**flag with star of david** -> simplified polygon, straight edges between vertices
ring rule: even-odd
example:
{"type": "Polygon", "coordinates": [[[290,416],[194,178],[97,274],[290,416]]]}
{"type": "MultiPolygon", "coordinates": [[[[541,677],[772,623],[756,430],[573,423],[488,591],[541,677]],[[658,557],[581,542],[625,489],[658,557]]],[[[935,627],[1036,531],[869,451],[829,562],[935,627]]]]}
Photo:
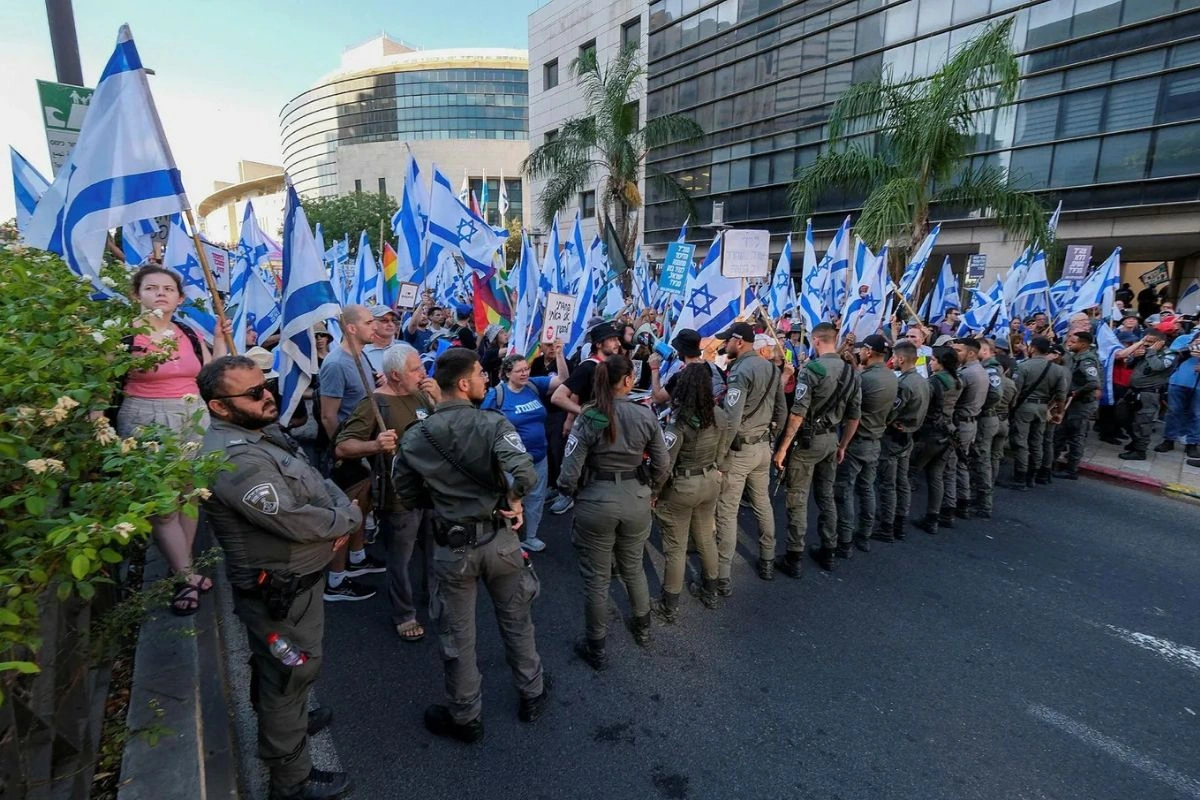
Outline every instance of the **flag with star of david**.
{"type": "Polygon", "coordinates": [[[828,278],[828,263],[825,259],[818,263],[815,254],[812,222],[811,218],[807,220],[804,248],[801,284],[801,288],[797,304],[805,327],[809,331],[826,319],[826,285],[828,278]]]}
{"type": "Polygon", "coordinates": [[[701,269],[695,276],[689,276],[682,296],[683,308],[673,327],[674,332],[687,327],[696,330],[702,338],[713,336],[729,326],[738,316],[744,305],[748,305],[753,299],[753,289],[747,288],[744,297],[739,298],[741,281],[723,276],[720,271],[722,240],[718,234],[701,269]]]}
{"type": "Polygon", "coordinates": [[[460,200],[453,190],[448,179],[435,165],[432,169],[433,175],[427,233],[430,244],[438,244],[461,255],[464,263],[483,278],[488,280],[495,271],[493,256],[502,246],[507,234],[495,230],[460,200]]]}
{"type": "Polygon", "coordinates": [[[884,302],[889,291],[886,264],[888,244],[885,244],[878,255],[873,254],[862,240],[856,238],[853,279],[842,314],[841,338],[852,332],[856,341],[861,341],[864,337],[877,332],[884,318],[884,302]]]}

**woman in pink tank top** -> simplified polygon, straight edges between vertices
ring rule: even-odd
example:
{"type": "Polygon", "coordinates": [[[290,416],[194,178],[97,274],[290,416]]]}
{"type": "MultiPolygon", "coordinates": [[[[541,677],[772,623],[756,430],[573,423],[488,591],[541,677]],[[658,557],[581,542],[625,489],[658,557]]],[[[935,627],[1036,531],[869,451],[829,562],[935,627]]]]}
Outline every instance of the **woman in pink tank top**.
{"type": "MultiPolygon", "coordinates": [[[[134,353],[171,352],[170,358],[150,370],[129,372],[123,388],[123,398],[117,415],[117,431],[122,437],[137,436],[141,429],[151,425],[160,425],[175,432],[198,451],[208,416],[200,399],[196,379],[201,367],[214,356],[202,339],[192,337],[173,317],[183,300],[182,281],[176,272],[154,265],[148,265],[137,270],[132,279],[132,298],[146,310],[142,320],[151,333],[135,335],[132,345],[134,353]],[[200,425],[194,422],[199,413],[200,425]]],[[[171,605],[172,611],[179,615],[193,614],[199,608],[199,595],[212,589],[212,579],[192,572],[192,555],[197,523],[195,518],[177,512],[168,516],[151,518],[153,534],[179,584],[171,605]]],[[[217,357],[226,352],[224,338],[218,334],[215,347],[217,357]]]]}

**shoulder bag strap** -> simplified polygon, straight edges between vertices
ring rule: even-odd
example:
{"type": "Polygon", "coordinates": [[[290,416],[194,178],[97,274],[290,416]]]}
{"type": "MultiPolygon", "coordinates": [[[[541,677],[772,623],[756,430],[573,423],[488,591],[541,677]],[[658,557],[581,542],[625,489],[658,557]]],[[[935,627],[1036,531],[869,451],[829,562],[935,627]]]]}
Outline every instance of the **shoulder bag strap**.
{"type": "Polygon", "coordinates": [[[476,475],[465,468],[456,460],[449,453],[427,428],[423,421],[420,425],[420,429],[425,438],[450,465],[460,473],[468,478],[478,485],[490,491],[497,491],[497,487],[494,484],[485,482],[476,475]]]}
{"type": "Polygon", "coordinates": [[[1019,407],[1032,395],[1033,391],[1037,389],[1046,377],[1051,365],[1049,361],[1046,361],[1044,368],[1038,377],[1030,387],[1022,392],[1015,403],[1014,407],[1019,407]]]}

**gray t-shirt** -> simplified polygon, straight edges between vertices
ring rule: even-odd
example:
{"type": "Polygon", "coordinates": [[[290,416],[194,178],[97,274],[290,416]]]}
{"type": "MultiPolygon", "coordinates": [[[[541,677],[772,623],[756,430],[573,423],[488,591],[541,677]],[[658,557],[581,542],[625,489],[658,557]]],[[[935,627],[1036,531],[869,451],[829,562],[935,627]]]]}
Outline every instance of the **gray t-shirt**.
{"type": "MultiPolygon", "coordinates": [[[[363,384],[363,380],[354,364],[352,357],[341,346],[332,350],[322,363],[319,374],[320,392],[322,397],[340,400],[337,417],[339,423],[343,422],[366,395],[368,390],[363,384]]],[[[370,364],[365,358],[360,356],[360,362],[368,380],[373,382],[373,370],[370,364]]],[[[370,391],[375,390],[372,384],[370,391]]]]}

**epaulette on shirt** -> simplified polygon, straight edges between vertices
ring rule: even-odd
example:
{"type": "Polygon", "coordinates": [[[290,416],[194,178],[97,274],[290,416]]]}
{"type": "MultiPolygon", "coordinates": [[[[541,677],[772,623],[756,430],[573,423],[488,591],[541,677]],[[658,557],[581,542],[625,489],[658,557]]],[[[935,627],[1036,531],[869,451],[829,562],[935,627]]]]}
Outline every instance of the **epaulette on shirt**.
{"type": "Polygon", "coordinates": [[[814,359],[807,362],[807,363],[805,368],[809,370],[819,377],[824,377],[827,375],[827,371],[824,366],[814,359]]]}
{"type": "Polygon", "coordinates": [[[953,387],[953,380],[948,373],[942,372],[935,373],[935,378],[939,380],[943,385],[944,390],[953,387]]]}
{"type": "Polygon", "coordinates": [[[609,424],[609,417],[595,407],[584,410],[582,417],[588,422],[591,427],[597,430],[606,429],[609,424]]]}

